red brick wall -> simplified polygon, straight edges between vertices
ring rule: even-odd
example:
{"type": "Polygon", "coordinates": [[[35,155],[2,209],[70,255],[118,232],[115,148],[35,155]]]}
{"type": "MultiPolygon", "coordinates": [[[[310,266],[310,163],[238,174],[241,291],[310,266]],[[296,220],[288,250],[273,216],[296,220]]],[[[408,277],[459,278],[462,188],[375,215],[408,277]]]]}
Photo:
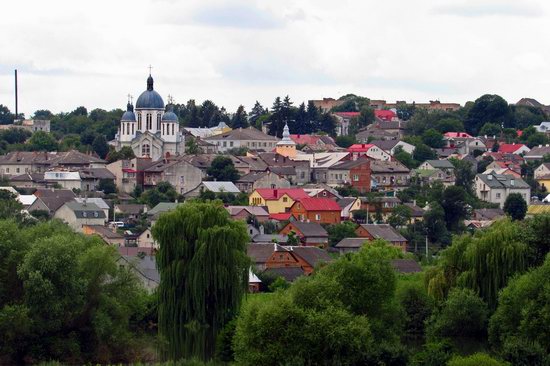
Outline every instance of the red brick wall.
{"type": "Polygon", "coordinates": [[[365,163],[350,169],[350,177],[352,186],[358,189],[360,193],[370,192],[371,188],[371,174],[370,161],[365,161],[365,163]],[[355,180],[355,176],[358,176],[358,181],[355,180]]]}

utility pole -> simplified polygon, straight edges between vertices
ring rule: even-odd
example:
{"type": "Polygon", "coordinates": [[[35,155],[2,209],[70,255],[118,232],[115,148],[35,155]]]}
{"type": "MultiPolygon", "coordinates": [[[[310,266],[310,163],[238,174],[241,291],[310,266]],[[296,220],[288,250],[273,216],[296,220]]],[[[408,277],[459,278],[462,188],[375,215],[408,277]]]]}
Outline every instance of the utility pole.
{"type": "Polygon", "coordinates": [[[425,245],[426,255],[426,259],[428,259],[428,237],[426,233],[425,240],[425,245]]]}
{"type": "Polygon", "coordinates": [[[14,123],[18,118],[18,79],[17,70],[16,68],[14,72],[15,78],[15,114],[14,123]]]}

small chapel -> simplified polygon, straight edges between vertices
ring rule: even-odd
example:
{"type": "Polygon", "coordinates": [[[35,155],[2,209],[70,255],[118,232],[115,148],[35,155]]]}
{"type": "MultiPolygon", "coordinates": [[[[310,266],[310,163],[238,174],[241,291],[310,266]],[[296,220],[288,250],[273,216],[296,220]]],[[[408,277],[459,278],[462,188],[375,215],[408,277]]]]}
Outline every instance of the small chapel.
{"type": "Polygon", "coordinates": [[[141,93],[137,100],[134,107],[129,99],[126,112],[122,116],[119,129],[115,137],[114,146],[117,151],[126,146],[130,146],[136,157],[148,157],[153,160],[157,160],[170,155],[179,155],[184,153],[185,149],[185,141],[184,136],[180,131],[179,121],[177,116],[173,111],[172,102],[169,100],[166,108],[163,100],[159,93],[154,90],[154,80],[150,73],[147,82],[147,89],[141,93]]]}

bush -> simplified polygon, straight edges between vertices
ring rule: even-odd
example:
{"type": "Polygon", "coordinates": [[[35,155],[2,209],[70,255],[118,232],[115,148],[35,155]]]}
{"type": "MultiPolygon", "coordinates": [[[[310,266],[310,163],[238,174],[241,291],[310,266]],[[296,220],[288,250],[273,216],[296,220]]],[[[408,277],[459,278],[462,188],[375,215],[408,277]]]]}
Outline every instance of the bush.
{"type": "Polygon", "coordinates": [[[430,336],[438,336],[442,337],[451,336],[477,336],[486,333],[487,313],[487,306],[480,297],[475,294],[472,290],[455,288],[451,290],[441,310],[433,314],[429,321],[427,332],[430,336]]]}
{"type": "Polygon", "coordinates": [[[506,366],[509,364],[497,360],[484,353],[476,353],[476,354],[469,356],[464,357],[458,356],[453,357],[447,364],[447,366],[506,366]]]}

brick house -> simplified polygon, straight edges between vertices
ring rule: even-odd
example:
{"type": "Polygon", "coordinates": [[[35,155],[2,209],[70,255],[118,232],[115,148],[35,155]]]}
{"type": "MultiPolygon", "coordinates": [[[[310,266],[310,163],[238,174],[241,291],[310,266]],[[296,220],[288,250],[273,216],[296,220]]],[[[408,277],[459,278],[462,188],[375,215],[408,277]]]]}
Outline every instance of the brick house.
{"type": "Polygon", "coordinates": [[[313,197],[297,200],[290,208],[290,213],[299,221],[304,221],[321,223],[326,224],[336,224],[341,222],[341,208],[334,200],[327,198],[317,198],[313,197]]]}
{"type": "Polygon", "coordinates": [[[369,192],[371,189],[371,161],[366,158],[359,158],[361,159],[344,161],[334,165],[328,169],[328,177],[327,184],[333,186],[349,184],[354,187],[362,193],[369,192]]]}
{"type": "Polygon", "coordinates": [[[287,235],[291,232],[294,232],[304,246],[309,246],[326,247],[328,244],[328,233],[320,224],[316,223],[290,221],[280,232],[281,235],[287,235]]]}

